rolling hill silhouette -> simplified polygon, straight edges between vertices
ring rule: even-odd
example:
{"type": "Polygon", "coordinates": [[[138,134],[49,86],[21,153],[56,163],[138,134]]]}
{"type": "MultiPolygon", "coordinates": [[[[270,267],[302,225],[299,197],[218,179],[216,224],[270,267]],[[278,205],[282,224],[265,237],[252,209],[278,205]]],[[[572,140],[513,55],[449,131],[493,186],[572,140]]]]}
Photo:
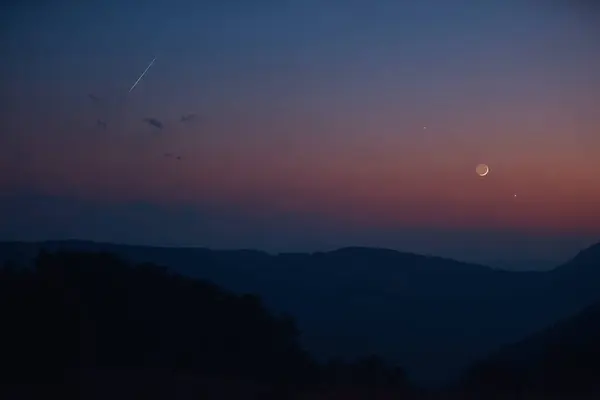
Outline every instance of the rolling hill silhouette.
{"type": "Polygon", "coordinates": [[[463,390],[475,392],[501,392],[514,395],[521,394],[535,395],[541,398],[554,398],[551,396],[564,396],[561,398],[595,398],[600,392],[600,332],[600,302],[596,302],[575,316],[558,322],[547,328],[523,340],[504,347],[471,367],[463,378],[463,390]]]}
{"type": "Polygon", "coordinates": [[[27,263],[42,249],[52,250],[103,251],[114,253],[134,262],[150,262],[167,266],[184,275],[206,279],[236,293],[258,293],[271,310],[293,314],[303,334],[303,345],[321,359],[339,356],[357,356],[367,354],[385,355],[390,362],[402,364],[413,378],[423,381],[440,382],[458,377],[462,369],[500,347],[515,342],[579,311],[600,298],[600,268],[599,245],[590,247],[562,266],[547,272],[511,272],[435,257],[429,257],[383,249],[352,247],[329,252],[280,254],[274,255],[254,250],[218,251],[201,248],[169,248],[121,245],[80,241],[33,242],[0,242],[0,259],[27,263]]]}
{"type": "Polygon", "coordinates": [[[402,369],[388,364],[376,356],[365,356],[351,362],[334,362],[319,366],[299,344],[299,333],[291,317],[269,313],[258,296],[249,294],[235,295],[207,281],[185,277],[153,264],[131,264],[109,253],[75,252],[39,253],[30,268],[3,266],[0,270],[0,320],[2,324],[0,398],[9,399],[58,397],[62,398],[161,399],[295,399],[302,393],[314,394],[342,390],[363,392],[363,398],[373,399],[375,394],[409,395],[414,392],[402,369]]]}

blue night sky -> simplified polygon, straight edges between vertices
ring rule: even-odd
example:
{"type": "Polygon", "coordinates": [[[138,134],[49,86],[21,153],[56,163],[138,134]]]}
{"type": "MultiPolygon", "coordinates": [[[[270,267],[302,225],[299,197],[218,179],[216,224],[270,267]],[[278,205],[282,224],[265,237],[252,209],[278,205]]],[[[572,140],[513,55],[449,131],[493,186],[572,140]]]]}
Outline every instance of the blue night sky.
{"type": "Polygon", "coordinates": [[[600,40],[595,9],[560,1],[374,0],[145,1],[140,8],[133,1],[29,2],[6,6],[0,18],[0,125],[0,239],[56,239],[73,238],[144,244],[193,245],[223,248],[254,247],[267,250],[318,250],[347,245],[373,245],[451,257],[513,268],[547,268],[572,256],[578,249],[600,239],[600,112],[600,40]],[[154,56],[156,61],[131,93],[127,92],[154,56]],[[488,163],[491,173],[481,178],[474,171],[477,164],[488,163]],[[146,119],[158,120],[162,128],[149,124],[146,119]]]}

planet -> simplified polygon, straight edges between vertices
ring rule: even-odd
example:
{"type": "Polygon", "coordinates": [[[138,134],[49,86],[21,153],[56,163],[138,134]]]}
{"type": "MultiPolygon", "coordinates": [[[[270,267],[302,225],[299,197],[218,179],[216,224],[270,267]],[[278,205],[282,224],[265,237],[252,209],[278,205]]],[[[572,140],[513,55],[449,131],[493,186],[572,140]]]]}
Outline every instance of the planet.
{"type": "Polygon", "coordinates": [[[487,175],[488,174],[490,170],[487,164],[478,164],[476,168],[476,173],[480,176],[482,177],[487,175]]]}

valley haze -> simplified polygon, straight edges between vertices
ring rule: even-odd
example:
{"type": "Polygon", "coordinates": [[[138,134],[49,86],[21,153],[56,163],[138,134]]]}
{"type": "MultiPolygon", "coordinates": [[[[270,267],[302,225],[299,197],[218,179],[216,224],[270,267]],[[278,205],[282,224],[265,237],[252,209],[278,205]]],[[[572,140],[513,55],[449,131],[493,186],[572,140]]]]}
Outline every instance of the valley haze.
{"type": "Polygon", "coordinates": [[[40,241],[49,239],[84,238],[99,242],[112,242],[140,245],[179,247],[195,247],[199,244],[213,249],[244,248],[260,249],[271,253],[325,251],[352,245],[389,248],[416,253],[440,256],[510,270],[548,270],[567,260],[580,250],[596,242],[600,233],[588,232],[559,233],[549,230],[530,231],[475,228],[447,228],[409,227],[387,228],[336,220],[330,216],[265,210],[261,212],[237,205],[202,203],[191,205],[162,205],[149,202],[113,202],[95,201],[75,196],[54,196],[23,192],[0,195],[0,240],[40,241]]]}

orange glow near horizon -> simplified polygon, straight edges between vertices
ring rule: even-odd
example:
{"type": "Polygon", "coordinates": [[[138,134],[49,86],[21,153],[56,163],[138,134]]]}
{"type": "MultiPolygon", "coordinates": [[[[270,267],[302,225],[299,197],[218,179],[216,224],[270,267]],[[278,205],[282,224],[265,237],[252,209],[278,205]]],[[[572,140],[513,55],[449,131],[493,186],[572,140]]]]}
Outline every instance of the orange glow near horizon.
{"type": "Polygon", "coordinates": [[[581,158],[576,151],[553,152],[548,149],[552,143],[535,151],[535,144],[503,158],[492,150],[486,160],[492,171],[484,178],[478,177],[473,170],[482,157],[472,157],[459,146],[448,147],[438,146],[419,152],[417,146],[402,146],[401,140],[388,137],[379,154],[377,145],[364,140],[349,148],[331,142],[313,153],[294,147],[288,154],[282,146],[255,145],[254,152],[243,152],[241,145],[232,144],[199,150],[195,158],[191,152],[180,162],[167,163],[157,154],[128,162],[128,145],[114,146],[115,140],[94,142],[94,155],[84,154],[82,149],[90,145],[89,139],[72,139],[69,147],[75,154],[68,157],[57,148],[51,153],[52,142],[40,143],[29,164],[30,184],[43,193],[64,194],[116,202],[140,200],[162,204],[192,204],[200,202],[243,204],[265,210],[321,215],[332,220],[347,221],[370,227],[416,226],[446,228],[506,228],[596,233],[600,226],[600,188],[594,166],[600,171],[600,162],[581,158]]]}
{"type": "MultiPolygon", "coordinates": [[[[520,2],[495,2],[457,12],[460,7],[439,0],[434,17],[419,6],[397,1],[356,29],[358,15],[353,7],[303,3],[304,13],[276,11],[269,23],[246,16],[231,17],[246,29],[231,31],[224,15],[204,21],[208,24],[173,24],[173,37],[163,43],[187,43],[179,47],[165,46],[147,78],[129,95],[130,80],[149,59],[132,38],[115,47],[102,22],[70,20],[59,26],[50,20],[43,31],[36,20],[24,15],[23,24],[13,26],[14,41],[5,74],[8,109],[2,111],[0,138],[0,190],[4,194],[20,191],[117,203],[144,202],[169,206],[215,204],[237,205],[248,213],[313,215],[320,219],[375,229],[391,229],[395,227],[511,229],[538,231],[600,232],[600,86],[597,41],[575,18],[520,2]],[[45,33],[65,29],[72,23],[82,27],[81,38],[59,47],[45,33]],[[187,51],[201,44],[188,32],[198,26],[207,27],[203,51],[187,51]],[[483,179],[474,170],[482,162],[491,168],[483,179]],[[151,117],[163,121],[163,130],[149,125],[143,119],[151,117]],[[179,118],[189,112],[197,113],[197,119],[185,124],[179,118]],[[181,154],[182,161],[162,156],[166,152],[181,154]],[[107,119],[108,129],[98,129],[97,119],[107,119]],[[92,93],[104,102],[91,101],[86,94],[92,93]]],[[[119,29],[137,36],[125,18],[119,29]]],[[[74,35],[64,30],[65,40],[74,35]]]]}

